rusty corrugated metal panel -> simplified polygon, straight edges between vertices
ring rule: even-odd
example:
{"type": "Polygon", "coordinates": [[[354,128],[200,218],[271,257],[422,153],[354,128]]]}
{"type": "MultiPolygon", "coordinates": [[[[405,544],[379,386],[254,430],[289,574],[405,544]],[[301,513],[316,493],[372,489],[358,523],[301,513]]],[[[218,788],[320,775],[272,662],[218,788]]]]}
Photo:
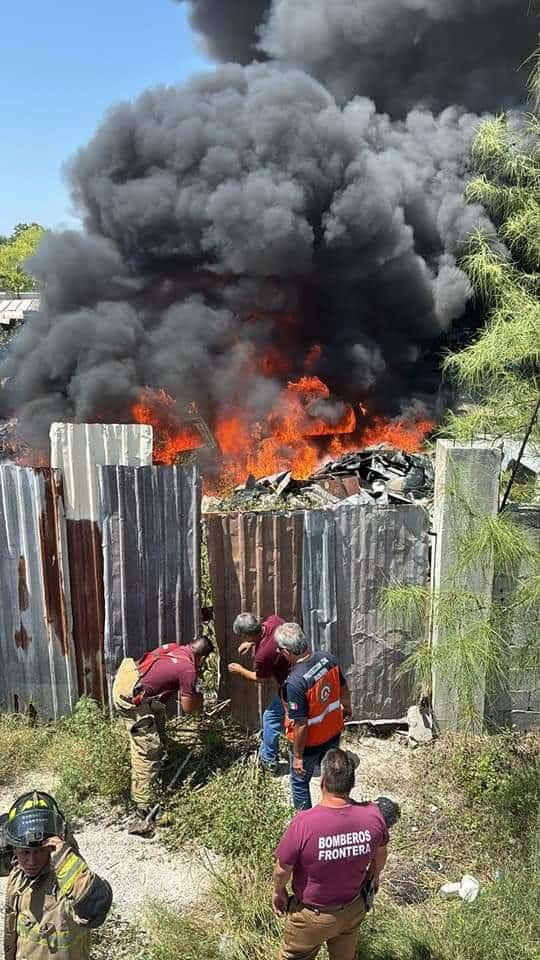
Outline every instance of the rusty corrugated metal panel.
{"type": "Polygon", "coordinates": [[[147,650],[167,642],[188,643],[198,634],[200,623],[200,513],[201,487],[197,467],[100,467],[100,483],[104,513],[103,534],[105,604],[105,660],[110,690],[115,672],[124,656],[139,657],[147,650]]]}
{"type": "Polygon", "coordinates": [[[275,692],[274,684],[267,684],[262,688],[227,673],[227,663],[238,659],[237,649],[238,643],[232,632],[233,619],[241,611],[254,611],[260,618],[276,612],[285,619],[300,620],[302,612],[302,586],[303,512],[291,513],[270,513],[209,514],[205,515],[217,642],[219,646],[221,662],[220,696],[232,699],[232,709],[236,718],[247,726],[257,729],[262,708],[275,692]]]}
{"type": "Polygon", "coordinates": [[[429,518],[426,510],[418,505],[381,506],[365,504],[344,503],[335,509],[336,589],[336,605],[338,617],[338,657],[353,694],[354,715],[356,719],[398,719],[404,716],[411,703],[410,681],[406,678],[398,679],[397,672],[412,644],[422,642],[424,638],[405,636],[400,624],[385,621],[380,606],[381,589],[393,582],[427,585],[429,580],[429,518]]]}
{"type": "Polygon", "coordinates": [[[380,609],[381,587],[393,581],[427,584],[429,577],[429,519],[426,511],[417,505],[383,506],[349,502],[330,510],[297,512],[293,514],[209,514],[206,518],[216,631],[222,659],[221,694],[232,699],[234,715],[249,727],[257,727],[261,709],[273,690],[269,687],[261,693],[247,683],[226,673],[226,664],[237,657],[237,645],[230,626],[239,610],[252,610],[260,616],[275,611],[285,618],[301,621],[314,648],[325,648],[337,655],[353,692],[354,716],[358,719],[401,719],[411,701],[410,682],[397,678],[396,673],[404,658],[406,645],[424,638],[405,637],[399,625],[385,622],[380,609]]]}
{"type": "Polygon", "coordinates": [[[101,530],[102,511],[98,471],[99,465],[145,466],[152,463],[152,427],[138,425],[53,423],[50,430],[51,450],[51,465],[62,470],[67,523],[67,539],[72,596],[73,630],[80,693],[105,701],[108,696],[104,658],[104,622],[103,565],[101,530]]]}
{"type": "Polygon", "coordinates": [[[48,469],[35,470],[8,465],[0,465],[0,644],[1,658],[0,681],[0,703],[4,709],[25,710],[31,705],[41,717],[55,719],[69,712],[77,697],[77,687],[71,617],[69,579],[65,580],[62,558],[66,537],[60,478],[48,469]]]}
{"type": "MultiPolygon", "coordinates": [[[[514,619],[508,626],[509,657],[505,683],[501,684],[500,678],[490,678],[486,700],[486,718],[493,727],[513,725],[523,730],[534,730],[540,728],[540,690],[535,670],[520,668],[519,657],[524,648],[538,643],[539,621],[538,611],[518,606],[514,619]]],[[[494,578],[493,601],[511,604],[524,579],[533,575],[533,560],[524,556],[514,570],[499,574],[494,578]]],[[[527,530],[531,543],[536,549],[540,549],[540,507],[533,505],[510,505],[504,513],[518,525],[527,530]]]]}

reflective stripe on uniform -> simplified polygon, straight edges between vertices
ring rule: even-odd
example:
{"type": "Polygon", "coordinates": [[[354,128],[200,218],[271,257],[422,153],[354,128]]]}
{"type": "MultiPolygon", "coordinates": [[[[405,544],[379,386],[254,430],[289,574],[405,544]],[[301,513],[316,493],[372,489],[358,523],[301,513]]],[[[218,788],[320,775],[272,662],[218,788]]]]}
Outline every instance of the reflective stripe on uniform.
{"type": "Polygon", "coordinates": [[[86,934],[84,930],[78,931],[59,931],[55,929],[48,934],[42,934],[40,924],[36,922],[30,927],[28,920],[24,915],[19,915],[17,919],[17,934],[20,939],[31,943],[55,947],[65,949],[73,946],[85,938],[86,934]]]}
{"type": "Polygon", "coordinates": [[[86,868],[85,862],[79,857],[72,853],[69,853],[63,864],[55,871],[57,879],[59,883],[60,892],[62,896],[68,895],[71,891],[76,881],[86,868]]]}
{"type": "Polygon", "coordinates": [[[341,706],[341,700],[336,700],[331,703],[326,707],[322,713],[314,717],[308,718],[307,725],[309,726],[316,725],[322,723],[328,714],[334,711],[339,709],[341,706]]]}

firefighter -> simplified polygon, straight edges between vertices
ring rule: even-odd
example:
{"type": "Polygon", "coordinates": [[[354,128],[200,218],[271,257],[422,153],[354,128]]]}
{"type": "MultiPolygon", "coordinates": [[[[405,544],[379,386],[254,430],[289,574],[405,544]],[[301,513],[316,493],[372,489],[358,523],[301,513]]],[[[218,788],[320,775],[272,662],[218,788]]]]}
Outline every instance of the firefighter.
{"type": "Polygon", "coordinates": [[[112,903],[112,890],[107,882],[91,872],[80,853],[75,840],[69,833],[65,820],[52,796],[35,790],[19,797],[3,820],[0,842],[0,875],[9,877],[7,886],[4,934],[4,960],[89,960],[91,930],[103,924],[112,903]]]}
{"type": "Polygon", "coordinates": [[[277,628],[275,636],[279,648],[289,661],[291,668],[283,688],[286,715],[285,728],[289,742],[290,760],[290,778],[293,803],[296,810],[311,809],[310,782],[316,766],[320,766],[322,760],[328,750],[339,746],[345,719],[351,716],[351,698],[347,685],[336,659],[332,654],[324,651],[311,651],[301,627],[295,623],[287,623],[277,628]]]}
{"type": "Polygon", "coordinates": [[[199,714],[203,708],[203,699],[198,679],[205,661],[214,648],[211,641],[204,636],[187,645],[167,644],[147,653],[137,661],[125,657],[118,670],[113,685],[113,705],[124,722],[129,734],[132,772],[131,785],[131,794],[136,814],[142,818],[146,817],[152,805],[156,781],[164,754],[165,706],[168,701],[179,695],[182,711],[189,714],[199,714]]]}

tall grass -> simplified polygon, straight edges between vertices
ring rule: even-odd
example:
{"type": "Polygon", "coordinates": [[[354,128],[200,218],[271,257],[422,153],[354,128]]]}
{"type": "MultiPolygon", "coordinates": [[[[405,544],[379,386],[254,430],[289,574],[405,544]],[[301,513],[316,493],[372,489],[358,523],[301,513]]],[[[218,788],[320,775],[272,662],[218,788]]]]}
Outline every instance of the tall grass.
{"type": "Polygon", "coordinates": [[[31,718],[18,714],[0,714],[0,785],[6,784],[22,776],[30,771],[43,768],[45,761],[45,755],[49,745],[52,728],[34,722],[31,718]]]}

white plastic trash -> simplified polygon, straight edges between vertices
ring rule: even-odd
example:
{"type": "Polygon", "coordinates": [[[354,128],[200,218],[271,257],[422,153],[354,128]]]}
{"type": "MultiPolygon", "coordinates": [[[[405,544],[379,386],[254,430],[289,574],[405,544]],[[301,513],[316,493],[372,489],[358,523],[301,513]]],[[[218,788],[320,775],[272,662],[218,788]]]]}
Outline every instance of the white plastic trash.
{"type": "Polygon", "coordinates": [[[479,882],[471,875],[464,875],[459,886],[459,896],[466,902],[474,902],[479,894],[480,888],[479,882]]]}
{"type": "Polygon", "coordinates": [[[442,885],[439,891],[440,895],[447,899],[459,896],[460,892],[461,884],[459,883],[446,883],[442,885]]]}
{"type": "Polygon", "coordinates": [[[471,875],[466,875],[462,876],[461,882],[447,883],[442,886],[439,891],[440,895],[447,899],[450,899],[459,896],[464,902],[474,902],[479,894],[480,888],[479,882],[471,875]]]}

